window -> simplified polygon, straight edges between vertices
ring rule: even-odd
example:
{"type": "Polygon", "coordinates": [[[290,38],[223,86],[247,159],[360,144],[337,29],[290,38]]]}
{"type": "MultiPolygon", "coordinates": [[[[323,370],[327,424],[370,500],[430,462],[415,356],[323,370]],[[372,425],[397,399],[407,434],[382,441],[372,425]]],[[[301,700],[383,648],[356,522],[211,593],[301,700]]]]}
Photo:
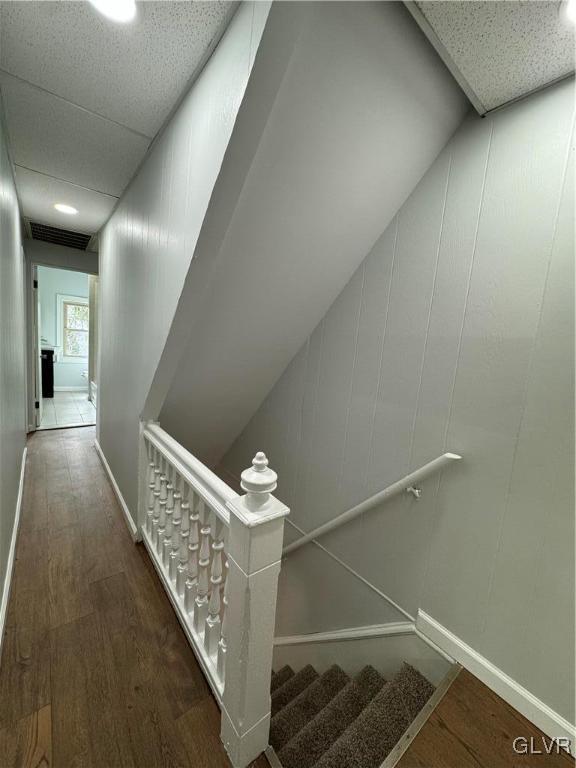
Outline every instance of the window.
{"type": "Polygon", "coordinates": [[[59,294],[57,298],[59,322],[58,346],[60,350],[61,357],[60,362],[79,362],[88,358],[88,350],[89,308],[87,299],[83,297],[65,296],[59,294]]]}

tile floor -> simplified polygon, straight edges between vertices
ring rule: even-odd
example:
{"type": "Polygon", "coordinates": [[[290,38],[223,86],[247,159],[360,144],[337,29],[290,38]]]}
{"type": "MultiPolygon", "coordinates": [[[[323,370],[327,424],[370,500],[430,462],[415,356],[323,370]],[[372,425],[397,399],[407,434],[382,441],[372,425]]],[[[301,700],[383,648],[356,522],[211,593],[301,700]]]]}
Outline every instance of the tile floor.
{"type": "Polygon", "coordinates": [[[43,398],[43,414],[40,429],[44,429],[67,426],[92,425],[96,423],[96,410],[92,402],[88,400],[88,392],[54,392],[54,398],[43,398]]]}

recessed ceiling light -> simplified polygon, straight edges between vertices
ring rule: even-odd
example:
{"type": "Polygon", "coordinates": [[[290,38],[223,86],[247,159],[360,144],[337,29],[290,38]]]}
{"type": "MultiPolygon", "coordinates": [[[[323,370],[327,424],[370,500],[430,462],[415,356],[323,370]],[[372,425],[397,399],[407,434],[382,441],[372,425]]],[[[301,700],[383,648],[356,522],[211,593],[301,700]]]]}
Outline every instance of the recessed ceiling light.
{"type": "Polygon", "coordinates": [[[132,21],[136,15],[136,5],[135,0],[88,0],[98,11],[111,20],[121,23],[126,23],[132,21]]]}
{"type": "Polygon", "coordinates": [[[560,7],[560,13],[563,18],[571,23],[576,24],[576,0],[562,0],[560,7]]]}
{"type": "Polygon", "coordinates": [[[72,206],[65,204],[60,203],[56,203],[54,206],[55,209],[60,212],[69,215],[76,215],[78,212],[78,210],[72,206]]]}

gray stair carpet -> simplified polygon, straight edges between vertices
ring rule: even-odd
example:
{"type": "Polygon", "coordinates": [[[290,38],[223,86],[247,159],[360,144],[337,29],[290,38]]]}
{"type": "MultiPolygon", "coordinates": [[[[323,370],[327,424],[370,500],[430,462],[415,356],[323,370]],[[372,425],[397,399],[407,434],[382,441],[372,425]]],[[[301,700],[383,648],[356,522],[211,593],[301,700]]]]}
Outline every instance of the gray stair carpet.
{"type": "Polygon", "coordinates": [[[278,686],[272,695],[273,713],[271,724],[270,739],[284,768],[378,768],[431,695],[434,688],[420,673],[406,663],[388,684],[378,672],[368,665],[352,681],[336,664],[320,677],[310,665],[293,676],[281,669],[285,682],[278,686]]]}
{"type": "Polygon", "coordinates": [[[345,685],[349,682],[349,678],[338,665],[334,665],[307,687],[271,719],[270,743],[278,751],[320,711],[324,708],[345,685]]]}
{"type": "Polygon", "coordinates": [[[285,683],[289,678],[294,676],[294,672],[289,665],[286,665],[277,672],[272,675],[271,690],[271,694],[279,687],[285,683]]]}
{"type": "Polygon", "coordinates": [[[311,665],[307,665],[281,685],[271,694],[271,715],[273,717],[318,677],[318,674],[311,665]]]}

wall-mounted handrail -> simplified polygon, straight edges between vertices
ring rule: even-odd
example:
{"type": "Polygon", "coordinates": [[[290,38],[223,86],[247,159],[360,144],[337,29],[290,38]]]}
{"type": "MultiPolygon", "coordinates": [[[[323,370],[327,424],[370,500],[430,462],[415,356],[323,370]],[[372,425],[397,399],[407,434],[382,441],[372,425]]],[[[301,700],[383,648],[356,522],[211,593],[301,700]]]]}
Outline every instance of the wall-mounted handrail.
{"type": "Polygon", "coordinates": [[[287,555],[308,543],[338,528],[402,491],[412,492],[416,498],[420,497],[419,489],[415,488],[414,484],[423,480],[453,461],[462,459],[460,455],[448,452],[433,460],[343,513],[326,523],[314,529],[290,544],[283,548],[283,555],[287,555]]]}

